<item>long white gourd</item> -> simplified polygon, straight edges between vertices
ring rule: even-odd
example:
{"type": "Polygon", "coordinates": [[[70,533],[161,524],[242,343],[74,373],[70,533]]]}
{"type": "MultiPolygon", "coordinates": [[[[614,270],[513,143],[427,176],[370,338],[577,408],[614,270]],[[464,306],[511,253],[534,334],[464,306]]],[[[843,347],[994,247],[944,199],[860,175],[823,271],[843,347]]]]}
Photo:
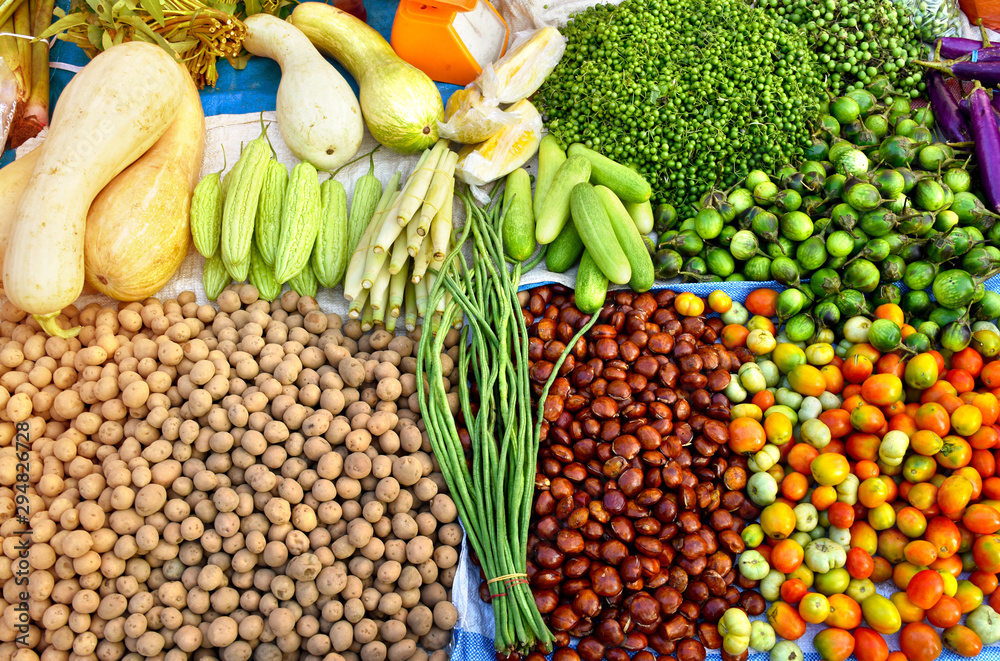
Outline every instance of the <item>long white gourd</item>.
{"type": "Polygon", "coordinates": [[[246,19],[247,34],[243,44],[249,53],[275,60],[281,68],[281,77],[277,93],[276,110],[280,132],[285,142],[296,157],[310,163],[320,170],[333,171],[352,159],[360,147],[364,130],[362,112],[357,98],[344,78],[319,52],[302,31],[290,23],[269,14],[256,14],[246,19]]]}
{"type": "Polygon", "coordinates": [[[75,76],[59,99],[37,163],[19,203],[3,264],[3,282],[6,295],[15,306],[35,316],[47,333],[66,337],[79,331],[59,328],[55,318],[80,295],[84,282],[84,239],[87,213],[97,194],[116,176],[158,140],[176,116],[183,94],[186,73],[161,47],[142,42],[129,42],[111,48],[98,55],[75,76]]]}

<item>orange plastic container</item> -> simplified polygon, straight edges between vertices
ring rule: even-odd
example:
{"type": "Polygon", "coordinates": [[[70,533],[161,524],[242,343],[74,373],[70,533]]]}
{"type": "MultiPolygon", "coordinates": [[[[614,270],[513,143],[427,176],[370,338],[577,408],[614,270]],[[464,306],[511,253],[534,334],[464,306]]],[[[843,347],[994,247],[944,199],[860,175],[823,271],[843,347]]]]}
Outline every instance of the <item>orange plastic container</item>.
{"type": "Polygon", "coordinates": [[[424,72],[435,81],[465,86],[473,81],[486,65],[501,57],[505,51],[509,28],[499,13],[488,0],[401,0],[396,14],[391,35],[391,46],[400,57],[424,72]]]}
{"type": "Polygon", "coordinates": [[[996,30],[1000,28],[1000,0],[959,0],[960,7],[973,25],[976,25],[977,20],[981,18],[985,27],[996,30]]]}

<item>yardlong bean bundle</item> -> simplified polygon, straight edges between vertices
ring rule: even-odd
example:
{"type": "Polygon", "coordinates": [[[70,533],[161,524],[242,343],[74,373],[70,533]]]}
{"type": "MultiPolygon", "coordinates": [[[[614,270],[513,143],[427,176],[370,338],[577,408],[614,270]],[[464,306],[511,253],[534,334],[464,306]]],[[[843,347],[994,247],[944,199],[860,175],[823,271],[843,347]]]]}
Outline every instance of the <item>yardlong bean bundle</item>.
{"type": "Polygon", "coordinates": [[[549,651],[553,640],[536,607],[525,575],[527,541],[540,428],[533,423],[528,368],[528,336],[516,295],[522,267],[516,263],[510,271],[505,263],[501,235],[502,212],[496,201],[483,210],[465,195],[466,223],[460,239],[442,264],[428,297],[427,310],[444,310],[425,319],[417,356],[418,381],[424,379],[429,386],[417,390],[430,442],[454,498],[470,542],[482,565],[491,594],[496,626],[496,650],[530,652],[539,645],[549,651]],[[445,337],[461,314],[467,322],[460,333],[458,369],[476,383],[459,390],[460,420],[449,409],[440,360],[445,337]],[[467,428],[471,446],[471,462],[467,462],[459,435],[460,424],[467,428]],[[473,259],[469,265],[460,250],[468,239],[473,245],[473,259]],[[478,393],[478,400],[473,402],[471,391],[478,393]]]}

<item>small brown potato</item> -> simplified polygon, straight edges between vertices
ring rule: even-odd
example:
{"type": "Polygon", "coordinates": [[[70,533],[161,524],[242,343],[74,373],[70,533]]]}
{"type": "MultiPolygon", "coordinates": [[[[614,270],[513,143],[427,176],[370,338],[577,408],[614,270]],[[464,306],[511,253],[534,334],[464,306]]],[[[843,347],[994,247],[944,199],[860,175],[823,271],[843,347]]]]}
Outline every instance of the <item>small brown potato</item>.
{"type": "Polygon", "coordinates": [[[403,621],[391,619],[383,622],[380,633],[384,641],[391,644],[403,640],[407,633],[406,623],[403,621]]]}
{"type": "Polygon", "coordinates": [[[430,559],[433,553],[433,543],[431,539],[423,535],[419,535],[414,537],[407,542],[406,549],[407,561],[414,565],[418,565],[430,559]]]}
{"type": "Polygon", "coordinates": [[[354,452],[346,458],[344,462],[344,473],[349,477],[360,480],[371,473],[372,461],[367,455],[362,452],[354,452]]]}
{"type": "Polygon", "coordinates": [[[393,534],[401,540],[409,541],[418,535],[419,531],[416,521],[406,513],[396,513],[392,519],[392,526],[393,534]]]}
{"type": "MultiPolygon", "coordinates": [[[[451,633],[436,626],[433,626],[429,632],[420,638],[420,644],[427,650],[436,650],[433,655],[438,655],[442,649],[447,646],[451,639],[451,633]]],[[[446,659],[449,657],[445,656],[442,658],[446,659]]]]}
{"type": "Polygon", "coordinates": [[[408,626],[411,632],[419,636],[423,636],[429,632],[433,623],[433,618],[432,611],[427,607],[421,604],[409,610],[406,620],[408,626]]]}
{"type": "Polygon", "coordinates": [[[410,486],[415,484],[422,476],[422,466],[417,458],[410,456],[404,456],[396,459],[393,463],[393,476],[402,486],[410,486]]]}
{"type": "Polygon", "coordinates": [[[439,546],[435,548],[433,555],[433,562],[441,569],[447,569],[456,565],[458,561],[458,553],[454,547],[450,546],[439,546]]]}
{"type": "Polygon", "coordinates": [[[348,357],[340,361],[337,366],[337,370],[346,385],[353,388],[360,386],[365,381],[365,369],[363,364],[358,360],[352,357],[348,357]]]}
{"type": "Polygon", "coordinates": [[[434,606],[433,614],[434,618],[434,624],[439,628],[446,631],[453,629],[457,621],[458,614],[454,605],[450,602],[446,600],[442,600],[437,602],[434,606]]]}
{"type": "Polygon", "coordinates": [[[381,641],[370,641],[361,648],[360,655],[361,661],[385,661],[387,653],[387,649],[385,643],[381,641]]]}
{"type": "Polygon", "coordinates": [[[402,606],[402,600],[400,596],[394,592],[389,592],[380,597],[378,605],[378,610],[389,616],[396,614],[402,606]]]}
{"type": "Polygon", "coordinates": [[[412,640],[408,639],[404,639],[390,646],[388,650],[387,658],[391,661],[405,661],[411,658],[416,651],[416,643],[412,640]]]}
{"type": "Polygon", "coordinates": [[[413,487],[413,492],[417,499],[424,502],[430,501],[438,494],[438,488],[436,483],[428,477],[421,477],[413,487]]]}
{"type": "Polygon", "coordinates": [[[457,546],[461,543],[463,536],[463,531],[458,523],[449,523],[438,528],[438,540],[443,544],[453,547],[457,546]]]}
{"type": "Polygon", "coordinates": [[[457,509],[452,499],[448,495],[439,493],[435,495],[431,502],[431,512],[440,523],[452,523],[457,517],[457,509]]]}
{"type": "Polygon", "coordinates": [[[353,623],[346,620],[341,620],[334,623],[330,630],[329,636],[334,650],[338,652],[343,652],[349,649],[354,641],[354,630],[353,623]]]}
{"type": "Polygon", "coordinates": [[[383,477],[377,484],[375,491],[376,496],[378,500],[384,503],[391,503],[396,500],[400,492],[400,485],[395,477],[383,477]]]}
{"type": "Polygon", "coordinates": [[[227,616],[223,616],[214,620],[208,628],[207,639],[212,646],[219,647],[225,647],[235,642],[238,636],[238,625],[235,620],[227,616]]]}
{"type": "Polygon", "coordinates": [[[435,533],[437,526],[437,521],[431,513],[427,512],[420,512],[415,519],[420,534],[425,536],[430,537],[435,533]]]}
{"type": "Polygon", "coordinates": [[[294,630],[296,619],[295,614],[290,610],[286,608],[277,608],[268,615],[268,624],[272,631],[278,636],[285,636],[289,634],[294,630]]]}

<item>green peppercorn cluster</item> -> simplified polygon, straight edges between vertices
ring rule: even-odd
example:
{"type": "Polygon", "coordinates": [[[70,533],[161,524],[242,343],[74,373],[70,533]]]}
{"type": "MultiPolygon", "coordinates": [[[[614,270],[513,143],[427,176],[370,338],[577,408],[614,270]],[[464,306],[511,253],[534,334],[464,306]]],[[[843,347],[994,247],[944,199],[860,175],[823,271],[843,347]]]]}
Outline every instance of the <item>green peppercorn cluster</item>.
{"type": "Polygon", "coordinates": [[[568,43],[565,55],[536,98],[549,130],[567,145],[578,141],[640,171],[653,184],[654,201],[674,204],[683,219],[694,215],[699,197],[710,189],[731,187],[753,169],[775,170],[779,165],[797,159],[810,138],[809,127],[827,90],[818,62],[803,31],[742,0],[627,0],[619,5],[598,5],[574,16],[564,31],[568,43]]]}
{"type": "Polygon", "coordinates": [[[920,31],[913,21],[909,9],[890,0],[760,0],[758,4],[784,20],[798,26],[806,35],[819,58],[821,66],[829,76],[829,92],[836,96],[852,89],[861,89],[876,75],[885,74],[897,91],[915,98],[925,89],[920,68],[910,63],[919,58],[924,48],[921,44],[920,31]]]}

